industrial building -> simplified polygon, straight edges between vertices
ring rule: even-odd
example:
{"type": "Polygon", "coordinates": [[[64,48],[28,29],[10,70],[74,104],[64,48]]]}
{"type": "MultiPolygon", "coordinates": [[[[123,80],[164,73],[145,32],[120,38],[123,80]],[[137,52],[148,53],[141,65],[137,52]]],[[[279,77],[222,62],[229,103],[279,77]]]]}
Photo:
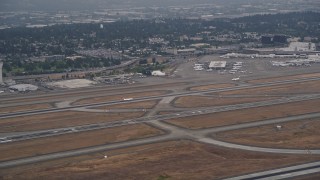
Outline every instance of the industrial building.
{"type": "Polygon", "coordinates": [[[227,62],[225,61],[211,61],[209,65],[209,68],[212,69],[225,69],[227,64],[227,62]]]}
{"type": "Polygon", "coordinates": [[[315,43],[305,42],[291,42],[287,48],[282,48],[283,51],[300,52],[312,51],[316,51],[316,45],[315,43]]]}

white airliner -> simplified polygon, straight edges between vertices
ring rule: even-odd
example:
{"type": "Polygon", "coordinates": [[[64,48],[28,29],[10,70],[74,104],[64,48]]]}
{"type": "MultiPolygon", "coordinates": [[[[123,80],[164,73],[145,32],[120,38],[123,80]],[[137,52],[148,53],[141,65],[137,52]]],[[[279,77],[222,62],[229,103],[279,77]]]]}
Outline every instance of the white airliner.
{"type": "Polygon", "coordinates": [[[5,138],[0,138],[0,143],[2,143],[11,142],[12,140],[11,139],[7,139],[7,137],[3,137],[5,138]]]}
{"type": "Polygon", "coordinates": [[[232,81],[237,81],[241,78],[237,77],[239,78],[233,78],[232,81]]]}

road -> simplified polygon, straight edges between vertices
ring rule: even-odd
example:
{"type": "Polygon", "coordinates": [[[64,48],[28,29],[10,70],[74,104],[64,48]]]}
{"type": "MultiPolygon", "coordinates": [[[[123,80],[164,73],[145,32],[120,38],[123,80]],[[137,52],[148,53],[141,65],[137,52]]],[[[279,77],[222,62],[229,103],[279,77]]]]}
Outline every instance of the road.
{"type": "MultiPolygon", "coordinates": [[[[112,70],[122,68],[130,65],[140,60],[141,59],[135,58],[129,58],[133,60],[130,60],[126,61],[122,64],[108,67],[102,68],[97,68],[93,70],[89,70],[81,71],[81,73],[94,73],[101,72],[107,70],[112,70]]],[[[29,75],[25,76],[15,76],[14,75],[13,80],[24,80],[29,79],[44,78],[44,75],[29,75]]],[[[63,73],[55,73],[50,75],[59,75],[61,76],[66,74],[65,72],[63,73]]],[[[75,74],[78,72],[73,73],[73,72],[68,73],[71,74],[75,74]]]]}

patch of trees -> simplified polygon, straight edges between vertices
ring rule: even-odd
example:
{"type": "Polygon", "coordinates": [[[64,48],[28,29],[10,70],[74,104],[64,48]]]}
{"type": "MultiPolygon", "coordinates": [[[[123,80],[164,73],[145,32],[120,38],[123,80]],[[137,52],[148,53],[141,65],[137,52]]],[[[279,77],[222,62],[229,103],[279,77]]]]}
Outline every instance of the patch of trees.
{"type": "Polygon", "coordinates": [[[262,34],[264,33],[292,35],[290,36],[302,37],[309,36],[320,37],[320,13],[316,12],[292,12],[294,13],[278,14],[273,14],[257,15],[238,18],[231,21],[231,23],[236,24],[236,30],[246,32],[257,32],[262,34]]]}
{"type": "Polygon", "coordinates": [[[81,58],[74,60],[59,60],[55,61],[35,62],[28,62],[19,60],[11,61],[5,61],[4,64],[3,68],[5,72],[10,72],[14,75],[27,75],[36,74],[51,73],[55,73],[80,70],[92,68],[106,67],[110,66],[119,65],[121,64],[121,61],[117,59],[109,58],[97,58],[87,57],[85,58],[81,58]]]}
{"type": "Polygon", "coordinates": [[[196,20],[178,19],[167,19],[162,23],[158,23],[154,20],[117,21],[117,22],[105,24],[103,29],[100,28],[99,24],[73,24],[57,25],[40,28],[26,28],[22,27],[0,30],[0,40],[11,41],[16,42],[20,40],[23,44],[27,39],[29,43],[36,42],[52,42],[52,40],[59,42],[61,44],[68,44],[68,47],[73,47],[76,45],[70,42],[70,40],[84,39],[90,44],[101,41],[111,41],[117,39],[123,39],[128,38],[136,40],[144,39],[155,36],[180,35],[190,35],[198,33],[209,26],[215,26],[217,31],[241,31],[243,30],[261,33],[286,29],[293,29],[297,31],[301,30],[301,28],[309,30],[310,33],[316,33],[319,27],[320,17],[320,13],[312,12],[295,12],[297,13],[276,14],[257,15],[232,19],[220,19],[209,21],[196,20]],[[317,26],[317,28],[312,30],[312,26],[317,26]],[[246,24],[243,26],[239,26],[239,24],[246,24]]]}

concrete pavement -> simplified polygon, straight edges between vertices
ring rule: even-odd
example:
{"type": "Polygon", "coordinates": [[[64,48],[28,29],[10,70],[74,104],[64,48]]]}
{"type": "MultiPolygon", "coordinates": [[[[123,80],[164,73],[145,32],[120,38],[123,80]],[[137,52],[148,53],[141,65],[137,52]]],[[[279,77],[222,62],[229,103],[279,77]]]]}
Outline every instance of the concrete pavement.
{"type": "Polygon", "coordinates": [[[202,142],[207,144],[211,144],[228,148],[239,149],[243,150],[259,152],[270,153],[289,154],[320,154],[320,150],[311,150],[305,149],[301,150],[295,149],[281,149],[269,148],[265,148],[250,146],[236,144],[225,142],[220,141],[209,138],[203,138],[198,140],[200,141],[198,142],[202,142]]]}
{"type": "Polygon", "coordinates": [[[318,162],[309,163],[298,165],[283,168],[254,173],[235,177],[227,178],[223,180],[273,180],[286,179],[290,179],[294,177],[310,174],[315,173],[319,173],[320,171],[320,161],[316,161],[318,162]]]}

